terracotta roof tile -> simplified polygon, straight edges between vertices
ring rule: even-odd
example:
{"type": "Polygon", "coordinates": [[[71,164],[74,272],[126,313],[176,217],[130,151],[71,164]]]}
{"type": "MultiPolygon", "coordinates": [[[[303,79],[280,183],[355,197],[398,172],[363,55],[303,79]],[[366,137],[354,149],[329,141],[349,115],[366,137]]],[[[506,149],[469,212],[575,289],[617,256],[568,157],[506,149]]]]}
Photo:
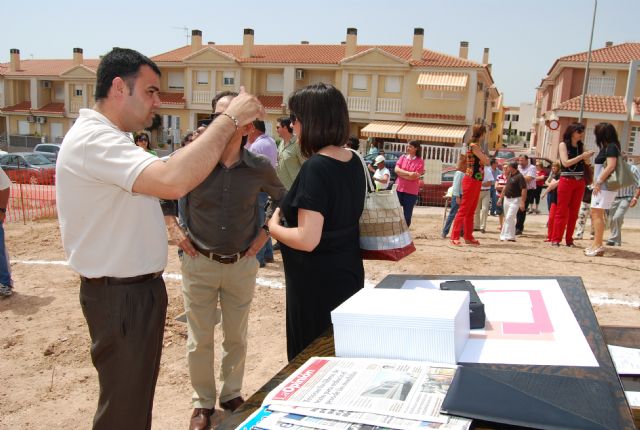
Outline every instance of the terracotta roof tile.
{"type": "MultiPolygon", "coordinates": [[[[240,63],[273,63],[296,64],[337,64],[345,58],[345,45],[254,45],[253,55],[249,58],[242,58],[242,45],[207,45],[213,48],[231,55],[240,63]]],[[[485,66],[475,62],[425,49],[421,60],[415,61],[411,59],[412,46],[374,45],[358,45],[356,49],[357,54],[376,47],[407,62],[413,66],[422,67],[451,67],[476,68],[485,66]]],[[[192,54],[190,44],[152,57],[155,62],[180,62],[186,57],[192,54]]]]}
{"type": "Polygon", "coordinates": [[[2,108],[3,113],[4,112],[29,112],[31,108],[31,102],[29,101],[24,101],[15,105],[2,108]]]}
{"type": "Polygon", "coordinates": [[[50,103],[38,109],[34,109],[33,112],[36,113],[44,113],[61,114],[65,114],[64,103],[50,103]]]}
{"type": "MultiPolygon", "coordinates": [[[[626,108],[623,96],[585,95],[584,110],[587,112],[593,112],[619,114],[626,114],[626,108]]],[[[554,110],[580,111],[580,95],[564,102],[554,110]]]]}
{"type": "Polygon", "coordinates": [[[445,120],[464,121],[466,116],[462,115],[456,115],[440,114],[422,113],[412,112],[408,112],[404,115],[408,118],[421,118],[430,119],[445,120]]]}
{"type": "MultiPolygon", "coordinates": [[[[591,58],[591,62],[596,63],[628,63],[633,60],[640,60],[640,43],[624,43],[618,45],[592,50],[591,58]]],[[[558,61],[583,62],[587,61],[588,52],[583,52],[558,58],[558,61]]]]}
{"type": "MultiPolygon", "coordinates": [[[[8,63],[3,64],[6,68],[3,73],[6,77],[19,76],[58,76],[74,66],[72,59],[56,60],[42,59],[44,60],[20,60],[20,69],[15,72],[9,72],[8,63]]],[[[84,59],[83,64],[85,66],[92,70],[96,71],[100,60],[96,59],[84,59]]]]}
{"type": "Polygon", "coordinates": [[[164,92],[158,92],[162,104],[166,104],[185,105],[185,101],[184,97],[182,93],[164,92]]]}
{"type": "Polygon", "coordinates": [[[258,96],[258,98],[266,110],[267,109],[281,109],[283,101],[283,96],[269,96],[261,95],[263,96],[258,96]]]}

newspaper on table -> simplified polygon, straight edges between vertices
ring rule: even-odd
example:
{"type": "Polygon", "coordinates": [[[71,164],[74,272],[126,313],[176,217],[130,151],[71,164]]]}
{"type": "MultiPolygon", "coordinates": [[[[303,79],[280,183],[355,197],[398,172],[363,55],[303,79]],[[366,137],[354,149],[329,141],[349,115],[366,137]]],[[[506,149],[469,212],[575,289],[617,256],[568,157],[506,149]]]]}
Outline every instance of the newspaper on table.
{"type": "Polygon", "coordinates": [[[270,405],[268,408],[275,417],[267,422],[268,427],[272,421],[276,421],[280,424],[284,423],[295,424],[315,429],[332,430],[339,430],[357,428],[362,430],[367,429],[425,430],[431,429],[448,430],[468,430],[471,424],[471,420],[447,415],[447,423],[412,420],[377,414],[329,409],[312,408],[278,405],[270,405]]]}
{"type": "Polygon", "coordinates": [[[283,405],[371,413],[414,420],[444,423],[448,423],[448,417],[439,413],[444,398],[455,373],[456,366],[412,361],[331,357],[312,357],[265,398],[263,405],[283,405]]]}

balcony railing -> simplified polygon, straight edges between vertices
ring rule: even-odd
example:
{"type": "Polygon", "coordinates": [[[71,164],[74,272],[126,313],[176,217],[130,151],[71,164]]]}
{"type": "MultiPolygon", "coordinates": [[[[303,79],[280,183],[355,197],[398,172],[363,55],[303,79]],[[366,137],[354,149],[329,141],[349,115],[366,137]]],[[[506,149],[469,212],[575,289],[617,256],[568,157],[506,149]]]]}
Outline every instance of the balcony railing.
{"type": "Polygon", "coordinates": [[[385,113],[402,113],[402,99],[382,98],[378,98],[376,106],[376,112],[385,113]]]}
{"type": "Polygon", "coordinates": [[[192,103],[197,104],[205,104],[210,105],[213,98],[215,97],[216,93],[213,91],[193,91],[192,94],[192,103]]]}
{"type": "MultiPolygon", "coordinates": [[[[446,165],[453,165],[457,164],[459,156],[463,149],[462,147],[452,147],[427,144],[421,144],[421,155],[424,160],[439,160],[446,165]]],[[[385,142],[384,147],[385,151],[398,151],[404,153],[406,150],[407,143],[391,142],[385,142]]]]}
{"type": "Polygon", "coordinates": [[[348,105],[349,111],[353,111],[368,112],[370,111],[370,105],[371,101],[370,97],[348,97],[348,105]]]}

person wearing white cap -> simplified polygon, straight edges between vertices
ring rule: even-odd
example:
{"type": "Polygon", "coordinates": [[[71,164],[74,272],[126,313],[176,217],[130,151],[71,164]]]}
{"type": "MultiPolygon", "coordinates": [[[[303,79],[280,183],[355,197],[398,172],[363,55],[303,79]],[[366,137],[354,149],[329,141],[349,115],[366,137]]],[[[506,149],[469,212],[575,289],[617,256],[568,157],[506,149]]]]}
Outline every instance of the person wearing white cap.
{"type": "Polygon", "coordinates": [[[376,188],[376,191],[384,190],[387,189],[390,183],[390,173],[389,169],[385,167],[385,158],[383,155],[379,155],[374,159],[374,164],[376,167],[373,177],[376,188]]]}

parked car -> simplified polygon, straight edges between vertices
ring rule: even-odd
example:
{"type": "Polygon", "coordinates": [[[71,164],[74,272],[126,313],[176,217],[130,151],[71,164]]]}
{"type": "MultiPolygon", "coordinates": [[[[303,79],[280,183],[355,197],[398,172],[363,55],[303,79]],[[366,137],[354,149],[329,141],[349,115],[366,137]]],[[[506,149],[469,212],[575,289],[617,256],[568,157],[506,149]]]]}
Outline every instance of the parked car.
{"type": "Polygon", "coordinates": [[[61,146],[60,144],[50,143],[41,143],[43,144],[38,144],[34,147],[33,152],[37,152],[41,153],[50,160],[55,163],[57,159],[58,154],[60,150],[61,146]]]}
{"type": "Polygon", "coordinates": [[[515,152],[513,150],[505,149],[497,149],[493,155],[493,158],[495,158],[500,166],[507,160],[512,158],[516,156],[515,152]]]}
{"type": "MultiPolygon", "coordinates": [[[[385,151],[384,155],[385,159],[385,167],[389,169],[390,173],[390,183],[388,189],[395,183],[397,176],[395,172],[395,167],[398,160],[404,153],[399,151],[385,151]]],[[[369,154],[363,157],[367,165],[371,165],[377,156],[379,154],[369,154]]],[[[370,174],[373,175],[373,173],[370,174]]]]}
{"type": "Polygon", "coordinates": [[[445,166],[442,171],[440,184],[426,184],[421,182],[419,191],[417,204],[420,206],[445,206],[445,199],[444,197],[448,190],[453,184],[453,179],[457,168],[453,166],[445,166]]]}
{"type": "Polygon", "coordinates": [[[48,185],[55,185],[55,164],[41,154],[30,152],[17,152],[7,154],[0,157],[0,166],[14,183],[24,183],[48,185]]]}

